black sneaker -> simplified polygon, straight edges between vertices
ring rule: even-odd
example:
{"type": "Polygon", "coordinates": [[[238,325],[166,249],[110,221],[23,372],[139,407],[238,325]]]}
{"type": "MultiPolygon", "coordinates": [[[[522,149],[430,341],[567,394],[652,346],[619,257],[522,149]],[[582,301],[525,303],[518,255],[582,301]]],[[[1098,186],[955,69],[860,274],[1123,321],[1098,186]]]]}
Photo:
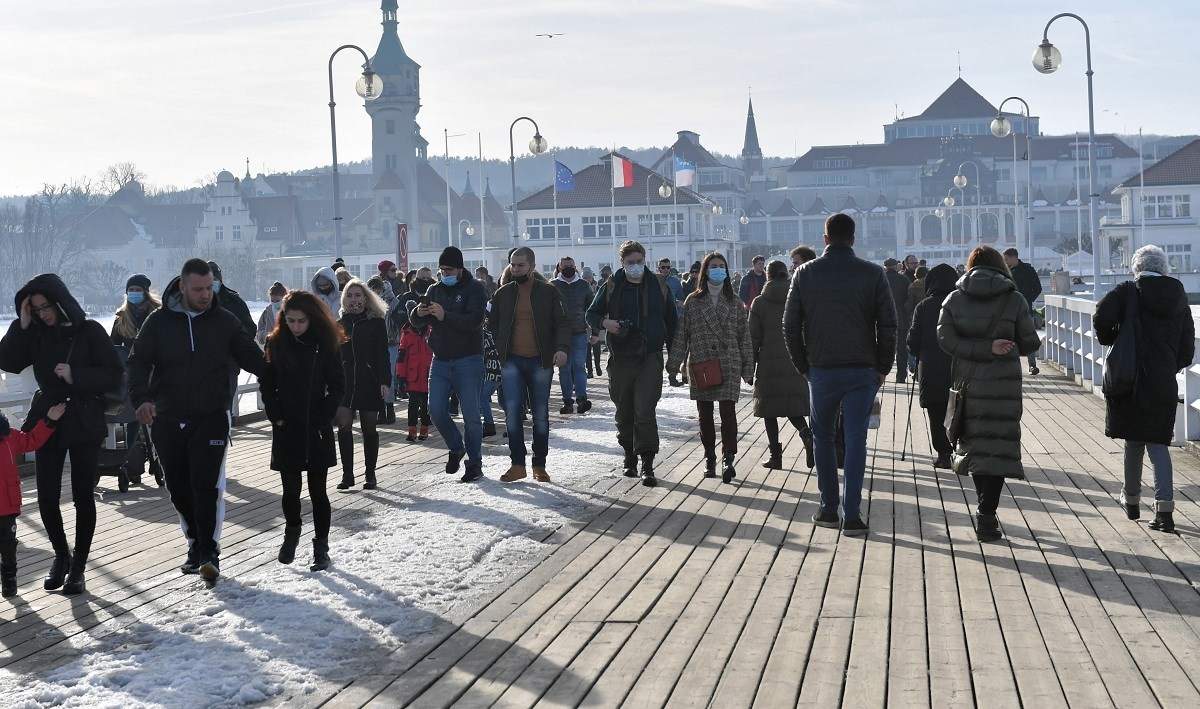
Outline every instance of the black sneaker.
{"type": "Polygon", "coordinates": [[[199,574],[206,582],[213,583],[220,577],[219,564],[219,560],[217,556],[212,556],[199,567],[199,574]]]}
{"type": "Polygon", "coordinates": [[[819,511],[812,518],[813,523],[817,526],[827,528],[831,528],[836,529],[839,525],[840,519],[837,513],[833,512],[825,512],[819,511]]]}
{"type": "Polygon", "coordinates": [[[185,575],[194,575],[200,573],[200,564],[198,554],[191,549],[189,549],[185,562],[180,567],[181,573],[185,575]]]}
{"type": "Polygon", "coordinates": [[[454,474],[458,472],[462,459],[466,456],[466,451],[458,452],[451,451],[448,456],[447,462],[445,466],[445,472],[448,474],[454,474]]]}
{"type": "Polygon", "coordinates": [[[564,401],[564,403],[560,410],[560,414],[571,414],[575,412],[573,400],[564,401]]]}
{"type": "Polygon", "coordinates": [[[653,473],[644,473],[642,476],[642,485],[646,487],[657,487],[657,479],[653,473]]]}
{"type": "Polygon", "coordinates": [[[484,477],[480,465],[467,464],[465,474],[461,477],[460,482],[467,483],[476,481],[484,477]]]}
{"type": "Polygon", "coordinates": [[[485,424],[483,427],[483,431],[482,436],[485,438],[492,437],[497,435],[497,430],[494,424],[485,424]]]}
{"type": "Polygon", "coordinates": [[[1037,375],[1040,373],[1040,369],[1035,365],[1031,365],[1029,369],[1029,375],[1037,375]]]}
{"type": "Polygon", "coordinates": [[[578,399],[576,406],[576,413],[580,414],[584,414],[588,412],[592,407],[592,402],[587,399],[578,399]]]}
{"type": "Polygon", "coordinates": [[[842,534],[845,536],[857,537],[858,536],[866,536],[869,532],[869,526],[860,518],[846,519],[842,524],[842,534]]]}

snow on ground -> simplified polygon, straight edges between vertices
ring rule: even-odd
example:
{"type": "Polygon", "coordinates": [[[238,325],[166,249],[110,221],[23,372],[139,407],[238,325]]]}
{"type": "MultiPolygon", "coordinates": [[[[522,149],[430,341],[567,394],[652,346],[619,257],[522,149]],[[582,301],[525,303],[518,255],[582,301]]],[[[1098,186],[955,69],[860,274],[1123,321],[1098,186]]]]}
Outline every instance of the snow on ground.
{"type": "MultiPolygon", "coordinates": [[[[210,591],[200,589],[169,597],[169,607],[139,608],[111,622],[111,633],[93,641],[98,629],[72,640],[76,659],[34,678],[0,670],[0,705],[8,707],[123,707],[238,706],[313,692],[322,681],[342,681],[372,673],[394,652],[434,629],[461,620],[504,585],[534,566],[552,548],[541,540],[563,524],[587,522],[609,498],[589,490],[597,480],[621,474],[611,407],[604,390],[590,392],[596,407],[589,414],[551,425],[550,486],[527,481],[506,485],[496,480],[509,466],[506,438],[498,436],[485,441],[485,482],[465,486],[440,471],[380,469],[381,495],[395,504],[340,515],[335,504],[331,549],[334,567],[326,573],[308,573],[309,549],[302,547],[293,566],[271,563],[243,573],[232,570],[210,591]],[[435,476],[416,493],[388,492],[388,480],[435,476]]],[[[694,432],[694,408],[685,388],[665,388],[658,414],[664,452],[694,432]]],[[[275,537],[255,541],[274,550],[275,537]]],[[[238,555],[236,547],[225,550],[227,563],[238,555]]],[[[550,406],[559,406],[556,385],[550,406]]]]}

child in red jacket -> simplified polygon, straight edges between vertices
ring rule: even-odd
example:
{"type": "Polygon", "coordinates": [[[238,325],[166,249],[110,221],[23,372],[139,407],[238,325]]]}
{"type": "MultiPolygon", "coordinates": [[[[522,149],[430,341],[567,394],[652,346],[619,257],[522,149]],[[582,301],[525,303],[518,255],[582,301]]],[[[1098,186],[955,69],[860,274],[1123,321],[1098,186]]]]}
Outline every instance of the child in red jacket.
{"type": "Polygon", "coordinates": [[[18,455],[38,450],[54,433],[51,424],[59,419],[65,411],[66,403],[61,403],[48,410],[45,420],[39,421],[29,433],[11,429],[8,419],[0,412],[0,441],[6,448],[0,452],[0,592],[5,599],[17,594],[16,538],[16,517],[20,513],[22,498],[17,462],[18,455]]]}
{"type": "Polygon", "coordinates": [[[409,394],[408,415],[408,434],[405,441],[426,440],[431,422],[428,406],[428,383],[433,354],[427,341],[430,331],[428,326],[422,330],[418,330],[407,324],[403,327],[399,342],[399,350],[401,355],[397,362],[396,371],[397,376],[405,380],[409,394]],[[420,425],[418,434],[418,421],[420,425]]]}

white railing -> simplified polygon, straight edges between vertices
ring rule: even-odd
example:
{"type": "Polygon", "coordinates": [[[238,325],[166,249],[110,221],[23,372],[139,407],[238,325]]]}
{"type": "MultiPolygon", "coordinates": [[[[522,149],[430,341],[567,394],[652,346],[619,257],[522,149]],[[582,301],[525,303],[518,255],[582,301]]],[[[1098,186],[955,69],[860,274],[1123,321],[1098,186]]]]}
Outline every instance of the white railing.
{"type": "MultiPolygon", "coordinates": [[[[1090,299],[1057,295],[1045,295],[1046,333],[1041,355],[1046,360],[1056,363],[1079,384],[1096,395],[1101,396],[1105,348],[1095,339],[1092,322],[1096,302],[1090,299]]],[[[1191,365],[1177,375],[1181,402],[1177,408],[1174,445],[1182,445],[1186,441],[1200,440],[1200,346],[1191,365]]],[[[1192,312],[1197,331],[1200,332],[1200,307],[1192,306],[1192,312]]]]}

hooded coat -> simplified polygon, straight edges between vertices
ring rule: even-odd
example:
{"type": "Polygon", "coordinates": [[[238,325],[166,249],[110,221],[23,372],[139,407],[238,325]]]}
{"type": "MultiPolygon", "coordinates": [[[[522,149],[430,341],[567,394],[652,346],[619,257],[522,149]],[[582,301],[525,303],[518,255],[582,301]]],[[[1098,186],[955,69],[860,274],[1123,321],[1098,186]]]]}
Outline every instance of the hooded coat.
{"type": "Polygon", "coordinates": [[[160,417],[173,421],[186,422],[229,409],[231,401],[229,375],[235,365],[261,377],[264,367],[262,350],[234,315],[219,305],[215,296],[205,311],[192,315],[185,310],[180,289],[181,278],[177,276],[168,285],[163,294],[163,306],[151,313],[141,328],[127,359],[129,395],[135,409],[152,400],[160,417]]]}
{"type": "Polygon", "coordinates": [[[690,377],[690,399],[697,401],[738,401],[741,393],[741,380],[753,378],[754,371],[754,355],[745,306],[738,298],[726,295],[723,289],[720,297],[714,302],[708,294],[689,294],[684,304],[666,366],[667,372],[679,372],[681,365],[707,361],[716,358],[720,365],[722,384],[705,389],[698,388],[695,376],[690,377]]]}
{"type": "Polygon", "coordinates": [[[341,290],[334,269],[330,267],[321,267],[310,281],[309,289],[321,302],[325,304],[332,316],[336,318],[340,312],[341,302],[341,290]],[[332,285],[332,290],[328,293],[323,293],[316,287],[320,277],[328,280],[332,285]]]}
{"type": "Polygon", "coordinates": [[[988,267],[980,266],[971,269],[958,280],[955,290],[946,299],[941,309],[937,327],[939,347],[953,357],[952,378],[955,384],[967,380],[964,431],[958,445],[954,469],[956,473],[1024,479],[1020,453],[1022,402],[1022,357],[1036,351],[1040,345],[1027,302],[1016,290],[1016,286],[1005,273],[988,267]],[[991,349],[994,338],[1014,341],[1016,345],[1007,355],[995,356],[991,349]],[[988,337],[988,328],[997,310],[1003,308],[994,336],[988,337]]]}
{"type": "Polygon", "coordinates": [[[918,361],[919,401],[923,408],[946,407],[951,386],[951,356],[939,347],[937,336],[937,325],[943,301],[954,291],[958,276],[954,268],[947,264],[940,264],[932,268],[925,278],[925,296],[914,308],[911,327],[907,334],[906,346],[908,351],[918,361]]]}
{"type": "Polygon", "coordinates": [[[273,429],[270,466],[272,470],[306,470],[333,467],[337,461],[333,420],[345,389],[345,380],[340,352],[337,347],[323,347],[309,331],[297,338],[285,327],[268,345],[271,356],[259,381],[267,418],[277,425],[273,429]]]}
{"type": "Polygon", "coordinates": [[[1136,280],[1120,283],[1097,304],[1093,323],[1098,341],[1103,345],[1112,345],[1123,323],[1126,299],[1134,288],[1137,292],[1140,333],[1137,352],[1140,370],[1135,393],[1120,397],[1105,396],[1106,408],[1105,434],[1112,438],[1167,445],[1173,440],[1178,398],[1177,372],[1191,364],[1195,354],[1194,323],[1183,286],[1178,280],[1170,277],[1141,275],[1136,280]]]}
{"type": "Polygon", "coordinates": [[[105,393],[119,388],[123,369],[116,349],[109,335],[100,324],[87,318],[82,308],[57,274],[41,274],[30,280],[16,293],[14,304],[18,314],[25,299],[33,295],[44,296],[58,310],[59,324],[49,328],[34,314],[27,329],[22,327],[19,318],[12,322],[7,333],[0,342],[0,369],[16,374],[31,366],[40,392],[31,403],[23,429],[27,431],[45,416],[47,410],[58,403],[69,402],[65,413],[56,426],[57,433],[47,445],[63,448],[94,442],[98,445],[107,434],[102,397],[105,393]],[[53,372],[59,363],[69,363],[73,382],[69,384],[53,372]]]}
{"type": "Polygon", "coordinates": [[[345,313],[338,322],[349,339],[341,345],[341,355],[345,380],[345,388],[341,405],[354,410],[367,411],[384,411],[384,402],[380,390],[380,386],[391,386],[393,374],[390,363],[389,346],[384,318],[371,315],[365,311],[358,314],[345,313]]]}
{"type": "Polygon", "coordinates": [[[251,315],[247,304],[237,291],[227,286],[224,282],[220,268],[210,260],[209,264],[215,281],[221,281],[220,289],[214,291],[214,300],[223,308],[237,317],[242,327],[252,338],[256,336],[258,328],[251,315]]]}
{"type": "Polygon", "coordinates": [[[753,395],[753,414],[759,417],[788,417],[805,416],[810,413],[808,384],[796,369],[787,350],[783,334],[782,324],[789,283],[787,277],[768,281],[761,294],[751,304],[749,316],[749,329],[757,371],[755,375],[753,395]]]}

